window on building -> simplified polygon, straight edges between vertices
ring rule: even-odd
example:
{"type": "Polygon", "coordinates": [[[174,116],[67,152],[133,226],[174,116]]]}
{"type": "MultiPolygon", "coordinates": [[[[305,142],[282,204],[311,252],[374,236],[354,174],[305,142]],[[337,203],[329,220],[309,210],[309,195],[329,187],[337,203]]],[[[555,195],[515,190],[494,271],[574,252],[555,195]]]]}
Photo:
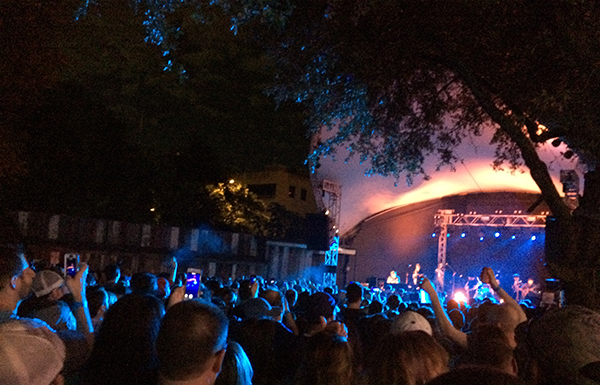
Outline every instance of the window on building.
{"type": "Polygon", "coordinates": [[[300,193],[300,198],[302,201],[306,201],[307,197],[307,190],[303,188],[301,188],[300,193]]]}
{"type": "Polygon", "coordinates": [[[249,185],[248,186],[248,190],[256,195],[261,198],[271,198],[275,197],[276,193],[276,184],[251,184],[249,185]]]}
{"type": "Polygon", "coordinates": [[[295,198],[296,191],[296,187],[291,185],[289,186],[289,190],[288,194],[290,198],[295,198]]]}

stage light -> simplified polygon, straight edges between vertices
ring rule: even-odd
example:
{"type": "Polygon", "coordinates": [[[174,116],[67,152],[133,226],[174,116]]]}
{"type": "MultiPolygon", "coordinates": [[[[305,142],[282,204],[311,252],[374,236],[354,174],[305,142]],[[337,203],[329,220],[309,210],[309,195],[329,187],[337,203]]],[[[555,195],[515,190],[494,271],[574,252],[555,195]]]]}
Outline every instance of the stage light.
{"type": "Polygon", "coordinates": [[[495,232],[494,234],[495,238],[499,238],[501,234],[499,233],[501,232],[495,232]]]}
{"type": "Polygon", "coordinates": [[[512,240],[516,239],[516,235],[512,235],[511,238],[512,240]]]}
{"type": "Polygon", "coordinates": [[[464,232],[461,233],[461,238],[465,238],[466,237],[466,233],[464,232]]]}
{"type": "Polygon", "coordinates": [[[447,237],[449,238],[450,237],[450,233],[447,233],[447,237]]]}
{"type": "Polygon", "coordinates": [[[532,235],[531,238],[532,241],[535,241],[537,239],[536,235],[532,235]]]}
{"type": "Polygon", "coordinates": [[[467,302],[467,298],[466,298],[465,294],[459,291],[458,291],[454,293],[453,299],[458,302],[460,303],[461,302],[465,303],[467,302]]]}
{"type": "Polygon", "coordinates": [[[484,236],[482,236],[479,238],[479,239],[481,243],[484,239],[484,236]]]}
{"type": "Polygon", "coordinates": [[[431,234],[431,237],[434,238],[436,237],[436,233],[435,232],[431,234]]]}

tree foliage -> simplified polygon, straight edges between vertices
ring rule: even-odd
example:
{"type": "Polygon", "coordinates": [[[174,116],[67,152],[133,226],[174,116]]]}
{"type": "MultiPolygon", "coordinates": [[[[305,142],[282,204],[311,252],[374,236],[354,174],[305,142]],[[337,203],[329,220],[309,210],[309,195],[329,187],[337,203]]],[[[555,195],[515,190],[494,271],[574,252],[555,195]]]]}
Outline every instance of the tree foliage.
{"type": "Polygon", "coordinates": [[[218,228],[222,228],[231,231],[245,233],[282,240],[300,242],[304,241],[305,235],[305,219],[301,216],[288,210],[282,205],[275,203],[267,204],[238,182],[230,182],[207,186],[205,190],[209,193],[209,198],[201,209],[206,213],[210,213],[209,223],[218,228]]]}
{"type": "Polygon", "coordinates": [[[216,216],[213,219],[213,225],[223,224],[233,231],[258,235],[265,235],[267,223],[271,219],[267,209],[267,205],[239,183],[229,181],[229,183],[222,183],[206,186],[212,203],[215,207],[215,212],[216,216]]]}
{"type": "Polygon", "coordinates": [[[166,53],[163,45],[157,46],[145,41],[147,14],[140,3],[136,13],[128,1],[108,0],[92,5],[87,17],[74,18],[79,0],[60,2],[14,2],[2,11],[0,27],[5,38],[1,48],[6,59],[0,65],[0,97],[2,101],[0,132],[0,144],[0,196],[5,206],[15,209],[109,218],[140,222],[154,220],[175,225],[194,225],[211,220],[210,200],[204,186],[228,179],[227,175],[258,169],[266,164],[279,163],[294,167],[303,164],[308,141],[299,119],[300,109],[290,102],[277,110],[274,102],[262,92],[271,81],[273,68],[266,56],[241,33],[236,36],[230,29],[230,19],[217,7],[203,13],[214,21],[200,27],[190,7],[180,7],[169,15],[169,23],[181,23],[187,33],[178,37],[176,52],[166,53]],[[186,68],[185,77],[168,67],[169,59],[186,68]]]}
{"type": "Polygon", "coordinates": [[[544,3],[516,0],[502,2],[494,1],[383,1],[369,2],[357,1],[315,1],[295,13],[284,35],[284,42],[275,51],[280,57],[282,86],[277,95],[306,102],[311,108],[311,128],[315,132],[326,126],[336,129],[335,135],[323,142],[311,156],[315,160],[343,145],[373,165],[369,172],[406,177],[409,183],[416,174],[428,175],[422,164],[427,156],[437,156],[438,166],[453,165],[458,159],[455,148],[467,136],[480,134],[484,125],[497,129],[492,144],[497,146],[495,168],[506,166],[514,170],[526,163],[556,214],[566,215],[541,163],[535,154],[536,144],[559,136],[591,166],[595,164],[600,148],[596,140],[599,120],[596,95],[600,80],[598,76],[598,4],[586,1],[553,1],[544,3]]]}

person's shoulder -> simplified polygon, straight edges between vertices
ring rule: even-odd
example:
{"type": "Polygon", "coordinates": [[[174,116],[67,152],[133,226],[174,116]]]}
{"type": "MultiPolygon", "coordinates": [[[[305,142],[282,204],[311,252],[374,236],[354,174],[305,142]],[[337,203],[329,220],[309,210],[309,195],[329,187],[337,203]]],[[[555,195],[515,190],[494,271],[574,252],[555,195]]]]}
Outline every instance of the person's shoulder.
{"type": "Polygon", "coordinates": [[[0,322],[0,326],[4,328],[9,328],[15,330],[19,329],[22,330],[31,329],[29,330],[38,329],[46,329],[51,332],[55,334],[55,330],[45,322],[41,320],[36,318],[15,317],[10,319],[0,322]]]}
{"type": "Polygon", "coordinates": [[[357,314],[355,315],[367,314],[367,308],[363,307],[357,308],[352,308],[344,307],[343,310],[346,314],[357,314]]]}

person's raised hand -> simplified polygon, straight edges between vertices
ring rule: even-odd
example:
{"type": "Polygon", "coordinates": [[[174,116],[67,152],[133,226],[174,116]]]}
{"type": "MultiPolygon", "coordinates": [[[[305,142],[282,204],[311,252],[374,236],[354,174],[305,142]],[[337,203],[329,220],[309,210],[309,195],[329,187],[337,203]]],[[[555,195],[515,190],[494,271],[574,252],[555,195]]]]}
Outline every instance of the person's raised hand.
{"type": "Polygon", "coordinates": [[[338,321],[333,321],[326,324],[325,330],[329,331],[338,335],[339,337],[346,338],[348,337],[348,330],[345,324],[338,321]]]}
{"type": "Polygon", "coordinates": [[[418,282],[421,289],[431,296],[436,293],[435,289],[432,284],[428,278],[422,275],[420,275],[418,282]]]}
{"type": "Polygon", "coordinates": [[[488,267],[484,267],[480,275],[480,280],[484,283],[489,284],[493,287],[497,287],[498,286],[498,282],[495,276],[494,270],[488,267]]]}
{"type": "Polygon", "coordinates": [[[89,272],[89,266],[83,262],[78,264],[78,272],[72,277],[67,275],[65,283],[67,287],[73,296],[74,300],[77,302],[82,302],[86,300],[86,292],[87,276],[89,272]]]}
{"type": "Polygon", "coordinates": [[[183,301],[185,297],[186,287],[187,286],[183,285],[175,288],[171,291],[171,295],[168,297],[167,304],[167,309],[176,304],[183,301]]]}
{"type": "Polygon", "coordinates": [[[286,297],[284,295],[283,297],[283,306],[284,314],[290,312],[290,308],[289,303],[286,297]]]}
{"type": "Polygon", "coordinates": [[[251,293],[251,298],[256,298],[258,297],[259,287],[259,283],[258,279],[254,279],[251,283],[250,289],[251,293]]]}

